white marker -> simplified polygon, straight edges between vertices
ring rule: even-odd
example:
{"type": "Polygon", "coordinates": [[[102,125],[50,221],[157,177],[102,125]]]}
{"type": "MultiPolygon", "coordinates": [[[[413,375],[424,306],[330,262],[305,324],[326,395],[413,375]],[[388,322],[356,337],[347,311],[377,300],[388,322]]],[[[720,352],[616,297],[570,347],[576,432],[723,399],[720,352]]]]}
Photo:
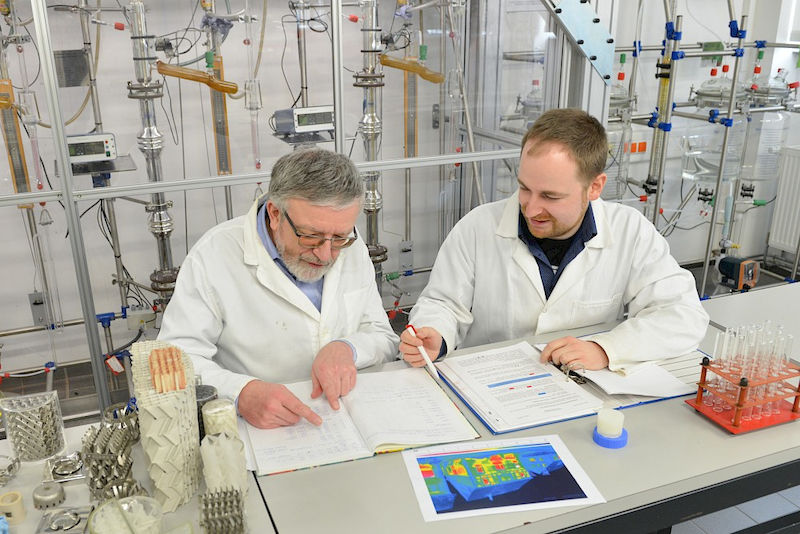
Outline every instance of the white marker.
{"type": "MultiPolygon", "coordinates": [[[[431,359],[422,345],[417,347],[419,352],[423,357],[428,368],[430,372],[434,378],[439,378],[438,372],[433,363],[431,359]]],[[[406,331],[410,333],[413,337],[417,337],[415,328],[410,324],[406,326],[406,331]]]]}

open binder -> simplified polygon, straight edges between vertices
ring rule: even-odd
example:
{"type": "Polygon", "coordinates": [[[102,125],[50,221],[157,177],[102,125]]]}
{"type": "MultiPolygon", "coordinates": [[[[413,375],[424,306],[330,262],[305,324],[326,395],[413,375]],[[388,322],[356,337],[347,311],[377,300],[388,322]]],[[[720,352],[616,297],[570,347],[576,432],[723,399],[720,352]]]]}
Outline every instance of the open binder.
{"type": "Polygon", "coordinates": [[[452,357],[435,363],[442,379],[494,435],[594,414],[602,407],[625,408],[695,393],[700,361],[705,354],[698,350],[677,358],[643,364],[625,377],[608,370],[579,372],[567,370],[566,374],[554,365],[539,363],[539,352],[525,341],[509,346],[452,357]],[[640,394],[629,394],[625,391],[632,391],[640,394]]]}

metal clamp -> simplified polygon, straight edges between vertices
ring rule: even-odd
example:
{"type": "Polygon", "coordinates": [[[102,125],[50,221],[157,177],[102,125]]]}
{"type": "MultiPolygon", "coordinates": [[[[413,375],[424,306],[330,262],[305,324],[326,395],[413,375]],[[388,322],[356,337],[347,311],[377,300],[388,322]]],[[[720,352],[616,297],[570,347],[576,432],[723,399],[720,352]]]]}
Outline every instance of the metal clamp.
{"type": "Polygon", "coordinates": [[[16,476],[20,466],[20,461],[18,458],[5,455],[0,455],[0,486],[4,486],[16,476]]]}

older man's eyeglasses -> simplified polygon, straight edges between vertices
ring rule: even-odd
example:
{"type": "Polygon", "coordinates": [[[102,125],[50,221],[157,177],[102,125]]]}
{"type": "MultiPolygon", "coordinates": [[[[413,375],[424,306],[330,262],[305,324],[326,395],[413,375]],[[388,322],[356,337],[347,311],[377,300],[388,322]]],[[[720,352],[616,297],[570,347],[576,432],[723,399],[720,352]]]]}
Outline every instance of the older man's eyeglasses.
{"type": "Polygon", "coordinates": [[[334,236],[329,238],[317,235],[301,234],[298,230],[286,211],[283,211],[284,216],[298,239],[299,244],[306,248],[317,248],[323,245],[326,241],[330,241],[332,249],[341,249],[346,248],[353,244],[357,238],[355,226],[353,229],[353,235],[344,237],[334,236]]]}

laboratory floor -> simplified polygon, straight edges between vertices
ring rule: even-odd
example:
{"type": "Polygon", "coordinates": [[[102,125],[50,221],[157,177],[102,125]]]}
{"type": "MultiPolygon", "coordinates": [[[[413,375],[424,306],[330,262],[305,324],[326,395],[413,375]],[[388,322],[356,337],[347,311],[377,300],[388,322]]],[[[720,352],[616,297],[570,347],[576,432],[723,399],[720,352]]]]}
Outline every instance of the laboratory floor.
{"type": "Polygon", "coordinates": [[[786,490],[750,501],[679,524],[672,526],[672,534],[729,534],[743,531],[752,532],[776,532],[795,533],[800,531],[800,525],[796,524],[782,527],[767,528],[772,521],[792,514],[800,514],[800,485],[786,490]]]}

